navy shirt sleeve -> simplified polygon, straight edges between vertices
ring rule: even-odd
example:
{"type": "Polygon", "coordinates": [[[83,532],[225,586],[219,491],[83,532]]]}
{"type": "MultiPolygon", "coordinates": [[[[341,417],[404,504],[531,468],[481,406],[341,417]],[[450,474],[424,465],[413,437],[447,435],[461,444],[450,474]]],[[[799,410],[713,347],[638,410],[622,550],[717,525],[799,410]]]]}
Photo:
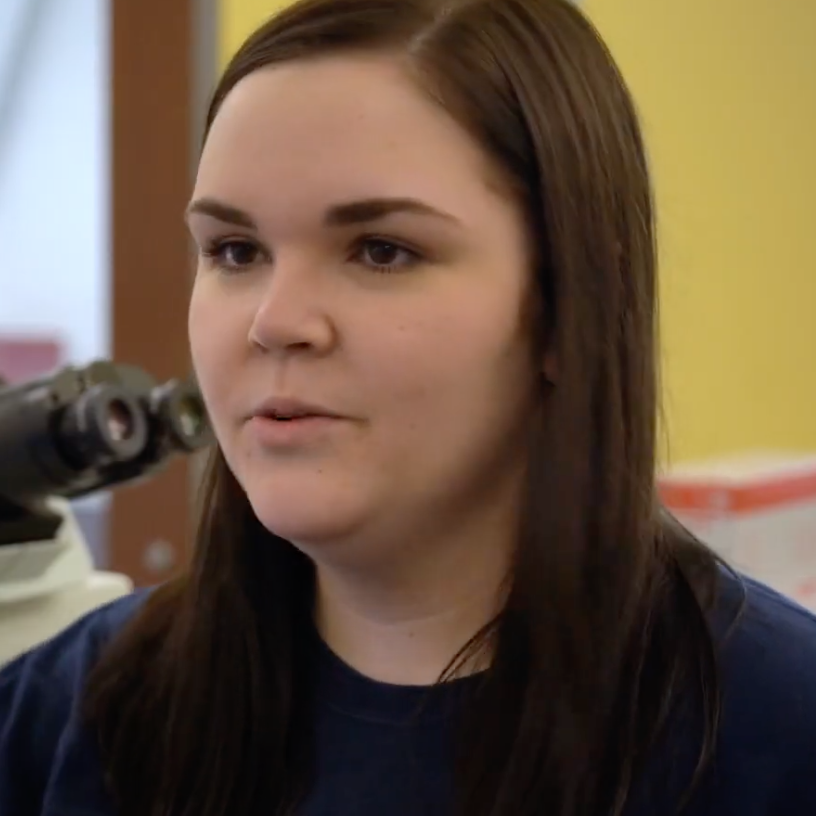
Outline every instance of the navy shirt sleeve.
{"type": "Polygon", "coordinates": [[[79,712],[85,680],[102,647],[129,619],[143,599],[144,593],[138,592],[118,600],[85,616],[51,640],[16,659],[0,670],[0,815],[5,816],[39,816],[43,814],[104,813],[101,774],[91,761],[87,769],[73,766],[77,757],[91,757],[95,748],[81,726],[79,712]],[[48,801],[54,791],[60,791],[61,801],[48,801]],[[71,778],[70,786],[60,784],[60,777],[71,778]]]}

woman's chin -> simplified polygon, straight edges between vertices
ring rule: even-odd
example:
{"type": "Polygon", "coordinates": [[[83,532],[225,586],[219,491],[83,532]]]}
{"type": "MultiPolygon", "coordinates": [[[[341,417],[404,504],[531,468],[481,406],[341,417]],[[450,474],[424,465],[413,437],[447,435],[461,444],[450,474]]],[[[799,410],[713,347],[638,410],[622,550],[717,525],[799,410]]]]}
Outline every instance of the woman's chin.
{"type": "Polygon", "coordinates": [[[267,496],[254,498],[249,494],[250,503],[259,521],[271,533],[290,542],[307,552],[311,552],[315,547],[324,547],[336,542],[348,541],[362,525],[362,514],[349,507],[340,506],[336,503],[299,500],[282,501],[279,497],[276,501],[267,496]]]}

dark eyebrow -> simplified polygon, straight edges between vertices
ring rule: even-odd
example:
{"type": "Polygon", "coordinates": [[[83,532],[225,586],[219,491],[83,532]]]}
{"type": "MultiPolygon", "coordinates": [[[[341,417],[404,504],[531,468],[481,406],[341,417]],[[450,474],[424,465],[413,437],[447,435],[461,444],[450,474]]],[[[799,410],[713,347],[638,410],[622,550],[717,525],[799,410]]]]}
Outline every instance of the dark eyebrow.
{"type": "Polygon", "coordinates": [[[330,226],[347,226],[375,221],[396,213],[409,213],[440,218],[459,225],[459,220],[449,213],[437,209],[419,200],[408,198],[374,198],[335,205],[328,209],[325,219],[326,224],[330,226]]]}
{"type": "Polygon", "coordinates": [[[244,211],[213,198],[204,197],[193,201],[188,207],[185,214],[187,221],[192,214],[201,214],[216,219],[225,223],[257,231],[257,225],[252,217],[244,211]]]}
{"type": "MultiPolygon", "coordinates": [[[[461,223],[454,216],[418,200],[409,198],[373,198],[335,205],[329,208],[325,217],[325,223],[330,226],[348,226],[375,221],[397,213],[409,213],[440,218],[456,224],[461,223]]],[[[194,201],[188,206],[185,216],[188,220],[191,215],[196,214],[204,215],[226,223],[257,231],[257,224],[249,214],[240,209],[213,198],[205,197],[194,201]]]]}

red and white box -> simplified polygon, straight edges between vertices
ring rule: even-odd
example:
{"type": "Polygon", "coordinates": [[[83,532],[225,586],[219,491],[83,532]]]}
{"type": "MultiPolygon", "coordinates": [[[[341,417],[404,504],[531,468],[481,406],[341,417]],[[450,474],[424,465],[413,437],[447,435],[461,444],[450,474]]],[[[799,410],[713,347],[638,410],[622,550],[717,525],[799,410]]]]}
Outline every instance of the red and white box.
{"type": "Polygon", "coordinates": [[[816,611],[816,454],[800,455],[785,453],[756,453],[727,459],[676,466],[660,478],[660,490],[664,504],[687,528],[722,556],[734,568],[771,586],[809,609],[816,611]]]}

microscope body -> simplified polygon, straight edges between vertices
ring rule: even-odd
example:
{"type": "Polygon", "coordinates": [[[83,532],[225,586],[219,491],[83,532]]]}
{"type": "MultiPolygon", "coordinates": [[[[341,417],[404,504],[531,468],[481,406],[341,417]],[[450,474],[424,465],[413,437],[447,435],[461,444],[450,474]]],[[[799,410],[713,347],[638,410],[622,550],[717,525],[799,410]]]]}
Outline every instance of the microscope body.
{"type": "Polygon", "coordinates": [[[83,368],[66,367],[32,382],[11,386],[0,381],[0,665],[56,634],[84,614],[133,590],[127,577],[94,569],[89,549],[72,510],[71,500],[145,481],[161,471],[172,456],[196,452],[210,442],[210,428],[199,392],[193,382],[172,380],[162,385],[133,365],[96,361],[83,368]]]}

